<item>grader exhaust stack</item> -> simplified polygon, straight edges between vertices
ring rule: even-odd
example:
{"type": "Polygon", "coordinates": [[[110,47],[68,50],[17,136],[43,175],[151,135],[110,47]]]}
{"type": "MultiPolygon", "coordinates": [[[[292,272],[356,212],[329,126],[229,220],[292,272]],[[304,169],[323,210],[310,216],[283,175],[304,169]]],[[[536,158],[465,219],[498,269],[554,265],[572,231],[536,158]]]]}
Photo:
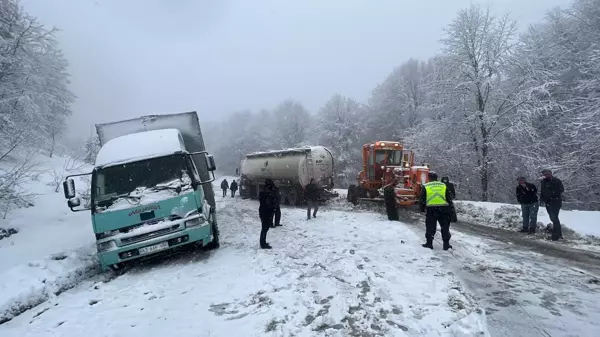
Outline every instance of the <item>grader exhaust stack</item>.
{"type": "Polygon", "coordinates": [[[383,188],[393,183],[398,207],[414,206],[418,202],[422,186],[428,182],[429,167],[426,165],[414,166],[414,152],[404,148],[400,142],[394,141],[377,141],[370,144],[362,145],[362,164],[363,168],[358,177],[358,184],[349,186],[347,200],[355,204],[362,202],[383,202],[383,188]]]}

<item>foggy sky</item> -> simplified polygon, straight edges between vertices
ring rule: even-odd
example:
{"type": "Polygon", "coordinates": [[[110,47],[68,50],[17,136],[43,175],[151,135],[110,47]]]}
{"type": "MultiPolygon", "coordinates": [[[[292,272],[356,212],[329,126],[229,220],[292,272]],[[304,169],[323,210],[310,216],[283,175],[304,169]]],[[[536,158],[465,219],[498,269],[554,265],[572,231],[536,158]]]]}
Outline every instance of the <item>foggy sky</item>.
{"type": "MultiPolygon", "coordinates": [[[[387,76],[393,68],[409,58],[427,58],[437,53],[443,28],[455,17],[456,12],[472,3],[489,3],[476,0],[150,0],[21,0],[26,9],[43,23],[61,29],[58,39],[69,62],[72,81],[71,89],[78,96],[70,123],[72,133],[83,137],[91,133],[93,124],[153,113],[177,112],[195,110],[199,112],[201,120],[216,120],[236,110],[271,108],[285,98],[293,98],[301,101],[310,110],[316,110],[335,92],[366,102],[373,88],[387,76]]],[[[546,10],[556,6],[568,6],[569,0],[496,0],[491,2],[493,11],[500,13],[510,11],[522,29],[542,19],[546,10]]]]}

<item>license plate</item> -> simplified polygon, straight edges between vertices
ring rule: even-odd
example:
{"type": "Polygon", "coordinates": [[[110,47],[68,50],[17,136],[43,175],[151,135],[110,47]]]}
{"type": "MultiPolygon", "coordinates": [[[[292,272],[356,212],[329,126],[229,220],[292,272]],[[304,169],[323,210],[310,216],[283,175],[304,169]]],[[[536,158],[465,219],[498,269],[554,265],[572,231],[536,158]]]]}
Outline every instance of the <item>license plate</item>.
{"type": "Polygon", "coordinates": [[[139,253],[140,255],[158,251],[163,250],[169,247],[168,242],[161,242],[161,243],[150,246],[140,248],[139,251],[139,253]]]}

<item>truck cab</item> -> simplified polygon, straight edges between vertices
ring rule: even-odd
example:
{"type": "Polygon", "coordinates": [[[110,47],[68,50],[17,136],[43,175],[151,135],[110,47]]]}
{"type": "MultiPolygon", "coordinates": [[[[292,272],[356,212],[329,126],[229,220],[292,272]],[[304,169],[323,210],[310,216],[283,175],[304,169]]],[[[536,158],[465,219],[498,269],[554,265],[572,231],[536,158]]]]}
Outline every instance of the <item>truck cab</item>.
{"type": "Polygon", "coordinates": [[[92,227],[95,235],[99,262],[103,269],[118,269],[131,260],[143,258],[191,244],[215,249],[219,245],[215,208],[209,204],[204,186],[215,179],[202,179],[197,166],[201,164],[206,172],[212,172],[216,169],[214,159],[205,151],[189,152],[181,134],[177,129],[163,129],[132,133],[114,138],[103,144],[97,156],[95,166],[91,174],[91,190],[86,204],[82,207],[81,200],[76,194],[73,176],[67,177],[63,184],[65,196],[72,211],[90,211],[92,227]]]}

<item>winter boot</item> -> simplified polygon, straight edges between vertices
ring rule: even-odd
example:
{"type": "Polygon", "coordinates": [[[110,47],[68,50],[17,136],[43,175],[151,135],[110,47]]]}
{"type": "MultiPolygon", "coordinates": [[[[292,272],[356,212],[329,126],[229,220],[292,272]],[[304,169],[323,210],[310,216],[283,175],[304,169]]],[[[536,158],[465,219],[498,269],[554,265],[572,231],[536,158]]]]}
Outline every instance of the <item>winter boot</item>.
{"type": "Polygon", "coordinates": [[[452,246],[448,243],[450,242],[444,242],[443,245],[443,250],[453,249],[452,248],[452,246]]]}
{"type": "Polygon", "coordinates": [[[422,244],[422,247],[426,248],[433,249],[432,240],[426,240],[428,241],[424,244],[422,244]]]}
{"type": "Polygon", "coordinates": [[[261,249],[272,249],[272,246],[270,244],[266,243],[267,244],[261,245],[261,249]]]}

